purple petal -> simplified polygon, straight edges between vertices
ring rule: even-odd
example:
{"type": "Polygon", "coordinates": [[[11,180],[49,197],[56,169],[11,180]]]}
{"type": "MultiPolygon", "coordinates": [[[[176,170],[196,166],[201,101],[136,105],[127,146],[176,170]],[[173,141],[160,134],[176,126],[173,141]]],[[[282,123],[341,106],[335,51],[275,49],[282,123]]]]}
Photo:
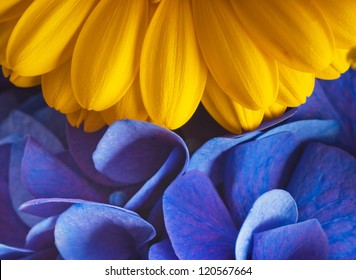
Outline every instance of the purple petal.
{"type": "Polygon", "coordinates": [[[226,155],[226,151],[238,144],[245,142],[260,134],[260,132],[252,132],[243,136],[234,138],[221,137],[212,139],[207,142],[194,153],[187,168],[186,172],[197,170],[202,172],[209,176],[215,186],[219,185],[223,182],[225,166],[226,155]]]}
{"type": "Polygon", "coordinates": [[[86,133],[80,128],[75,128],[67,124],[67,141],[73,158],[83,173],[90,178],[96,182],[102,184],[106,186],[115,187],[117,184],[101,173],[95,168],[93,160],[92,155],[96,148],[99,141],[102,137],[106,130],[106,128],[93,133],[86,133]]]}
{"type": "Polygon", "coordinates": [[[58,257],[58,250],[56,249],[57,248],[53,246],[43,250],[35,252],[27,257],[21,258],[23,260],[56,260],[58,257]]]}
{"type": "Polygon", "coordinates": [[[172,151],[168,157],[166,161],[154,176],[148,180],[138,192],[126,203],[125,208],[133,211],[141,207],[149,209],[154,205],[163,194],[164,191],[174,179],[178,177],[182,174],[184,169],[187,164],[187,155],[185,154],[185,150],[181,147],[175,147],[172,151]]]}
{"type": "Polygon", "coordinates": [[[45,198],[41,199],[36,199],[26,202],[19,207],[20,211],[41,217],[47,218],[52,216],[59,215],[70,207],[74,204],[79,203],[84,203],[84,200],[76,199],[54,198],[45,198]]]}
{"type": "Polygon", "coordinates": [[[106,199],[101,193],[91,186],[79,176],[73,172],[61,161],[42,148],[37,142],[30,138],[27,143],[22,162],[22,181],[23,183],[35,197],[42,198],[51,197],[74,198],[98,201],[106,201],[106,199]]]}
{"type": "Polygon", "coordinates": [[[20,174],[21,174],[21,166],[25,148],[28,139],[27,137],[13,144],[11,150],[10,166],[9,175],[9,191],[12,204],[17,214],[22,220],[26,224],[30,227],[42,220],[41,218],[19,211],[19,207],[25,202],[34,199],[33,195],[29,191],[22,182],[20,174]]]}
{"type": "Polygon", "coordinates": [[[4,137],[11,134],[16,134],[20,136],[26,136],[30,135],[39,143],[49,151],[55,154],[56,153],[63,151],[63,146],[61,142],[46,128],[41,124],[33,118],[26,114],[22,112],[14,110],[10,114],[6,120],[0,125],[0,138],[4,137]]]}
{"type": "Polygon", "coordinates": [[[296,108],[292,108],[294,109],[289,109],[282,115],[280,117],[265,121],[264,121],[255,129],[258,130],[264,130],[268,128],[270,128],[290,118],[294,115],[295,115],[298,109],[296,108]]]}
{"type": "Polygon", "coordinates": [[[149,260],[178,260],[178,258],[175,253],[173,249],[172,245],[169,239],[165,239],[165,240],[159,242],[152,245],[149,250],[149,260]]]}
{"type": "Polygon", "coordinates": [[[107,205],[90,203],[92,204],[77,204],[72,206],[59,217],[55,229],[55,238],[57,247],[61,255],[66,259],[133,259],[139,257],[139,250],[150,240],[154,237],[154,230],[152,226],[132,212],[124,209],[107,205]]]}
{"type": "Polygon", "coordinates": [[[166,227],[175,252],[180,259],[229,259],[233,258],[234,243],[237,235],[237,231],[229,214],[226,208],[214,187],[208,177],[202,173],[197,171],[192,171],[179,178],[168,187],[163,197],[163,208],[166,227]]]}
{"type": "Polygon", "coordinates": [[[254,233],[263,231],[290,224],[296,223],[298,216],[298,212],[296,204],[292,196],[284,190],[275,189],[265,193],[258,198],[255,202],[241,228],[236,241],[235,254],[236,259],[246,259],[251,257],[252,249],[252,239],[254,233]]]}
{"type": "Polygon", "coordinates": [[[355,227],[356,215],[356,162],[355,158],[340,149],[319,143],[312,143],[307,146],[288,186],[288,190],[294,197],[298,205],[301,221],[317,217],[328,237],[330,247],[329,258],[336,259],[356,258],[356,249],[355,245],[356,235],[355,227]]]}
{"type": "Polygon", "coordinates": [[[54,245],[54,230],[58,217],[59,216],[52,216],[44,220],[32,227],[28,234],[26,238],[26,248],[27,248],[38,251],[43,250],[50,247],[54,245]]]}
{"type": "Polygon", "coordinates": [[[0,259],[2,260],[6,260],[17,259],[22,258],[29,255],[33,253],[33,251],[28,249],[20,248],[13,247],[2,244],[0,244],[0,259]]]}
{"type": "Polygon", "coordinates": [[[298,144],[291,133],[280,133],[273,136],[242,144],[235,147],[228,151],[225,174],[225,185],[224,193],[225,199],[236,224],[241,226],[253,204],[258,197],[269,190],[279,188],[284,188],[288,182],[297,162],[298,152],[298,144]]]}
{"type": "Polygon", "coordinates": [[[100,141],[93,155],[95,167],[101,172],[113,180],[123,185],[129,185],[144,182],[154,175],[164,163],[174,147],[183,147],[186,151],[187,158],[188,152],[182,139],[174,133],[161,127],[149,123],[127,120],[124,120],[116,122],[110,126],[100,141]]]}
{"type": "Polygon", "coordinates": [[[326,259],[328,254],[328,241],[325,233],[316,219],[312,219],[300,223],[284,226],[254,234],[253,249],[252,259],[277,260],[289,259],[298,260],[315,260],[326,259]]]}
{"type": "Polygon", "coordinates": [[[304,121],[298,121],[279,126],[261,135],[258,139],[270,137],[277,134],[284,132],[290,132],[294,134],[295,140],[299,143],[303,143],[309,141],[317,141],[322,142],[327,144],[330,143],[330,144],[334,143],[337,137],[340,132],[340,126],[338,122],[334,120],[306,120],[304,121]]]}
{"type": "Polygon", "coordinates": [[[12,205],[8,185],[8,166],[10,155],[10,151],[11,147],[8,143],[7,145],[0,145],[0,160],[2,163],[0,170],[0,236],[0,243],[6,244],[10,246],[20,247],[24,246],[25,237],[29,229],[22,221],[17,214],[12,205]]]}

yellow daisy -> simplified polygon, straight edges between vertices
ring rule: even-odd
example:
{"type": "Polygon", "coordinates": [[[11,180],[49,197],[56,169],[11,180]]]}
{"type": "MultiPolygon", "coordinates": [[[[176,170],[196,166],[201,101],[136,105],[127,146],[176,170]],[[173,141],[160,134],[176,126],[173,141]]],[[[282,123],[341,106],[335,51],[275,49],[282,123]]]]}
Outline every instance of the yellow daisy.
{"type": "Polygon", "coordinates": [[[4,73],[14,84],[24,87],[42,84],[43,94],[48,105],[66,114],[69,122],[76,127],[84,123],[85,131],[94,131],[118,119],[127,118],[150,121],[171,129],[178,129],[190,119],[200,102],[223,127],[235,133],[256,128],[263,119],[276,117],[283,113],[287,107],[296,107],[303,103],[313,90],[315,77],[326,79],[334,79],[347,70],[355,55],[347,54],[356,44],[356,0],[248,0],[163,0],[159,1],[135,0],[9,0],[0,2],[0,62],[4,73]]]}

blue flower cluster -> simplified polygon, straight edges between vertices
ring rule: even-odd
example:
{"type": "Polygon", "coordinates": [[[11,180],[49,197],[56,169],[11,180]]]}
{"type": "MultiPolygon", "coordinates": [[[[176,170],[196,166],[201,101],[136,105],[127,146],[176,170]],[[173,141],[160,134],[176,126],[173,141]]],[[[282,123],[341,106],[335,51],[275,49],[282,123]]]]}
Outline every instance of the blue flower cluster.
{"type": "Polygon", "coordinates": [[[36,88],[30,92],[14,88],[1,80],[0,112],[0,259],[356,259],[356,72],[349,71],[336,81],[318,82],[311,98],[293,116],[294,110],[287,113],[290,118],[265,130],[259,130],[239,136],[219,137],[209,140],[193,153],[190,160],[186,143],[175,133],[149,123],[127,120],[117,121],[108,128],[89,134],[68,125],[62,115],[47,107],[36,88]]]}

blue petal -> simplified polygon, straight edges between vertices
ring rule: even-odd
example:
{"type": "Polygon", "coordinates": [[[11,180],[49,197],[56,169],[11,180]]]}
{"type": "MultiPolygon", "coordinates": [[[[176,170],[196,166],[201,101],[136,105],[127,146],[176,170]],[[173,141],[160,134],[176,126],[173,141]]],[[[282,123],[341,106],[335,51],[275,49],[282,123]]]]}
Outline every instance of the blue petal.
{"type": "Polygon", "coordinates": [[[20,111],[28,115],[32,115],[43,108],[47,107],[47,105],[44,99],[42,94],[38,94],[32,96],[22,103],[18,108],[20,111]]]}
{"type": "Polygon", "coordinates": [[[55,239],[57,247],[61,255],[66,259],[133,259],[138,257],[140,249],[149,241],[153,238],[155,233],[153,227],[137,215],[130,211],[120,208],[108,205],[91,203],[92,204],[76,204],[71,207],[58,218],[55,230],[55,239]]]}
{"type": "Polygon", "coordinates": [[[221,137],[212,139],[199,148],[193,155],[187,168],[186,172],[197,170],[202,172],[209,176],[215,186],[219,185],[223,182],[225,166],[226,152],[227,151],[234,146],[247,141],[260,134],[260,132],[252,132],[243,136],[234,138],[221,137]]]}
{"type": "Polygon", "coordinates": [[[265,121],[264,121],[255,129],[258,130],[264,130],[268,128],[270,128],[277,125],[278,124],[285,121],[295,115],[298,110],[297,108],[292,108],[294,109],[289,109],[282,115],[280,117],[265,121]]]}
{"type": "Polygon", "coordinates": [[[10,246],[21,247],[25,245],[24,241],[27,233],[29,229],[22,221],[17,214],[11,202],[9,190],[8,185],[8,166],[11,146],[9,144],[5,145],[0,145],[0,160],[2,164],[0,171],[0,243],[6,244],[10,246]]]}
{"type": "Polygon", "coordinates": [[[187,163],[187,155],[185,154],[185,150],[181,147],[175,147],[170,154],[165,162],[155,175],[146,182],[140,190],[136,192],[132,198],[126,203],[125,207],[126,209],[135,210],[139,208],[143,208],[150,209],[158,200],[162,195],[164,191],[174,179],[180,176],[183,172],[187,163]]]}
{"type": "Polygon", "coordinates": [[[255,200],[262,194],[272,189],[280,188],[284,188],[287,184],[297,163],[298,149],[298,144],[291,133],[280,133],[270,137],[241,144],[229,150],[226,163],[224,191],[225,200],[236,223],[239,227],[245,219],[255,200]]]}
{"type": "Polygon", "coordinates": [[[127,120],[124,120],[116,122],[110,126],[100,141],[93,155],[95,167],[101,172],[113,180],[123,185],[129,185],[138,183],[142,183],[147,180],[155,174],[165,162],[172,151],[174,147],[182,147],[185,151],[186,156],[188,159],[188,151],[182,139],[174,133],[161,127],[149,123],[127,120]]]}
{"type": "Polygon", "coordinates": [[[21,258],[21,260],[54,260],[58,259],[58,251],[55,246],[53,246],[43,250],[34,252],[34,253],[28,256],[21,258]]]}
{"type": "Polygon", "coordinates": [[[106,128],[93,133],[86,133],[80,128],[75,128],[67,124],[67,136],[69,148],[73,157],[73,158],[83,173],[90,178],[96,182],[106,186],[115,187],[117,184],[101,173],[95,169],[93,160],[92,155],[96,148],[99,141],[102,137],[106,130],[106,128]]]}
{"type": "Polygon", "coordinates": [[[21,205],[19,209],[24,212],[30,214],[45,218],[53,216],[58,215],[66,210],[74,204],[79,203],[85,202],[84,200],[76,199],[54,198],[43,198],[41,199],[36,199],[28,201],[21,205]]]}
{"type": "Polygon", "coordinates": [[[12,204],[18,216],[30,227],[35,224],[39,222],[41,218],[19,211],[20,205],[27,201],[34,199],[34,197],[24,185],[21,179],[21,166],[25,148],[28,140],[27,137],[23,139],[16,142],[12,145],[11,152],[10,164],[9,177],[9,190],[12,204]]]}
{"type": "Polygon", "coordinates": [[[43,146],[49,151],[55,154],[56,153],[60,152],[64,149],[62,144],[57,137],[53,135],[50,131],[37,121],[33,118],[26,114],[22,112],[14,110],[10,114],[7,119],[2,122],[0,126],[0,138],[5,137],[8,135],[15,134],[21,136],[26,136],[30,135],[39,143],[43,146]]]}
{"type": "Polygon", "coordinates": [[[149,250],[149,259],[152,260],[178,260],[178,258],[175,253],[173,249],[172,245],[169,239],[165,239],[165,240],[159,242],[152,245],[149,250]]]}
{"type": "Polygon", "coordinates": [[[180,259],[233,259],[234,243],[237,235],[237,231],[229,214],[226,208],[214,187],[208,177],[202,173],[197,171],[192,171],[179,178],[168,187],[163,197],[163,208],[166,227],[175,252],[180,259]]]}
{"type": "Polygon", "coordinates": [[[22,162],[22,182],[30,191],[35,197],[42,198],[51,197],[74,198],[91,200],[96,201],[106,201],[107,199],[100,192],[90,185],[82,178],[73,172],[61,161],[42,148],[37,142],[30,138],[27,143],[22,162]]]}
{"type": "Polygon", "coordinates": [[[328,237],[330,247],[329,258],[336,259],[356,259],[356,249],[355,245],[356,235],[355,227],[356,215],[356,159],[341,149],[317,143],[312,143],[307,146],[288,186],[288,190],[294,197],[298,205],[301,221],[317,217],[328,237]]]}
{"type": "Polygon", "coordinates": [[[283,132],[290,132],[294,134],[295,140],[299,143],[304,143],[308,141],[317,141],[322,142],[328,144],[333,144],[337,137],[340,132],[340,127],[339,123],[335,120],[306,120],[302,121],[298,121],[279,126],[261,135],[258,139],[269,137],[283,132]]]}
{"type": "Polygon", "coordinates": [[[58,217],[59,216],[52,216],[44,220],[32,227],[28,234],[26,238],[26,248],[32,249],[37,251],[44,250],[54,245],[54,230],[58,217]]]}
{"type": "Polygon", "coordinates": [[[298,216],[298,210],[295,201],[289,193],[283,190],[276,189],[267,192],[260,196],[255,202],[241,228],[236,241],[235,254],[236,259],[246,259],[251,257],[252,251],[252,239],[254,233],[263,231],[290,224],[296,223],[298,216]]]}
{"type": "Polygon", "coordinates": [[[317,219],[312,219],[300,223],[284,226],[254,234],[253,249],[253,253],[252,258],[255,259],[273,260],[290,259],[297,260],[326,259],[328,254],[328,243],[326,235],[317,219]]]}
{"type": "Polygon", "coordinates": [[[13,247],[2,244],[0,244],[0,259],[3,260],[7,260],[23,258],[23,257],[28,256],[33,253],[33,251],[28,249],[20,248],[13,247]]]}

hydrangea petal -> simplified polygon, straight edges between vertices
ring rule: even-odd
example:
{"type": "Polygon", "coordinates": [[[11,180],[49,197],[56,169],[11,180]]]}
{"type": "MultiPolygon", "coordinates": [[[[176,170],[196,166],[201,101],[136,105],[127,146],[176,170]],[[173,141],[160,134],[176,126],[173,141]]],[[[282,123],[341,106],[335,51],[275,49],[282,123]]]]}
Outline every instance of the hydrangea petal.
{"type": "Polygon", "coordinates": [[[193,18],[190,1],[184,0],[179,1],[162,1],[155,12],[148,28],[143,45],[140,64],[140,81],[144,105],[149,115],[154,122],[169,129],[177,129],[187,122],[191,117],[198,106],[203,93],[207,76],[207,69],[200,53],[193,26],[193,18]]]}
{"type": "Polygon", "coordinates": [[[291,133],[281,133],[273,136],[235,146],[228,153],[225,171],[224,192],[225,200],[236,223],[240,226],[245,219],[256,199],[264,193],[272,189],[280,188],[284,188],[287,184],[297,163],[298,155],[298,144],[291,133]]]}
{"type": "Polygon", "coordinates": [[[102,184],[106,186],[116,186],[115,182],[111,180],[107,177],[101,173],[95,168],[93,160],[92,155],[96,148],[99,141],[105,133],[106,128],[93,133],[86,133],[80,128],[75,128],[71,126],[67,125],[66,129],[67,131],[67,140],[71,154],[73,158],[79,167],[82,172],[87,176],[96,182],[102,184]]]}
{"type": "Polygon", "coordinates": [[[148,259],[151,260],[178,260],[178,258],[175,253],[173,249],[172,245],[169,239],[165,239],[161,241],[152,245],[149,250],[149,254],[148,259]]]}
{"type": "Polygon", "coordinates": [[[183,172],[188,162],[188,155],[187,150],[182,147],[175,147],[170,154],[165,162],[159,170],[145,183],[124,206],[126,209],[135,210],[140,207],[150,208],[154,206],[154,205],[162,194],[165,188],[176,178],[180,176],[183,172]]]}
{"type": "Polygon", "coordinates": [[[72,83],[74,94],[79,104],[85,109],[99,111],[107,109],[119,101],[121,97],[125,94],[134,80],[139,67],[139,55],[147,25],[148,15],[148,1],[134,0],[129,1],[121,0],[112,1],[110,0],[101,0],[87,19],[81,31],[74,49],[72,63],[72,83]]]}
{"type": "Polygon", "coordinates": [[[21,220],[18,216],[13,207],[10,196],[8,185],[8,172],[9,168],[8,165],[10,158],[11,145],[7,144],[8,145],[0,145],[0,158],[1,162],[5,163],[0,170],[0,232],[0,242],[11,246],[19,247],[24,246],[24,239],[29,229],[21,220]]]}
{"type": "Polygon", "coordinates": [[[249,37],[237,18],[229,1],[199,0],[192,1],[193,6],[194,24],[199,45],[205,60],[212,75],[224,92],[234,101],[247,108],[256,110],[265,108],[271,105],[275,100],[277,96],[278,86],[278,72],[275,60],[261,51],[249,37]]]}
{"type": "Polygon", "coordinates": [[[82,1],[74,0],[55,1],[39,0],[34,2],[23,14],[16,25],[11,35],[8,43],[6,56],[8,65],[16,74],[26,76],[36,76],[50,71],[57,67],[66,61],[71,55],[81,26],[95,5],[97,0],[82,1]]]}
{"type": "Polygon", "coordinates": [[[189,164],[186,171],[187,172],[195,170],[199,170],[209,176],[212,181],[214,185],[218,185],[223,182],[225,166],[226,151],[227,151],[234,146],[247,141],[260,134],[260,132],[253,132],[234,138],[224,137],[220,137],[214,138],[208,141],[204,144],[193,154],[189,164]]]}
{"type": "Polygon", "coordinates": [[[44,220],[32,227],[27,236],[26,237],[26,248],[38,251],[43,250],[54,245],[54,230],[56,222],[57,222],[58,216],[52,216],[44,220]]]}
{"type": "Polygon", "coordinates": [[[321,224],[328,237],[330,247],[329,258],[334,259],[356,259],[356,250],[354,243],[356,236],[355,226],[354,222],[356,218],[356,190],[355,186],[356,178],[356,162],[355,158],[340,149],[319,143],[312,143],[307,146],[288,186],[288,190],[295,198],[298,205],[301,221],[312,218],[317,218],[321,224]]]}
{"type": "Polygon", "coordinates": [[[237,230],[223,202],[208,177],[202,173],[198,172],[190,172],[179,178],[168,187],[163,197],[163,206],[165,225],[173,247],[179,259],[233,259],[234,244],[237,233],[237,230]]]}
{"type": "Polygon", "coordinates": [[[288,225],[265,231],[254,234],[252,259],[275,260],[291,259],[296,260],[314,260],[326,259],[328,254],[328,241],[326,235],[317,219],[311,219],[300,223],[288,225]]]}
{"type": "Polygon", "coordinates": [[[244,222],[236,239],[235,252],[235,257],[240,260],[250,258],[252,253],[252,241],[254,233],[290,224],[296,223],[298,216],[298,211],[297,206],[292,196],[286,191],[278,189],[274,189],[261,195],[255,202],[244,222]]]}
{"type": "Polygon", "coordinates": [[[69,169],[64,163],[48,152],[35,141],[30,138],[27,143],[23,157],[21,174],[23,183],[35,197],[48,198],[52,197],[75,198],[104,202],[106,199],[100,192],[91,186],[82,178],[69,169]]]}
{"type": "Polygon", "coordinates": [[[55,198],[44,198],[40,199],[35,199],[28,201],[24,203],[20,206],[20,210],[26,213],[46,218],[56,215],[60,214],[66,210],[74,204],[79,203],[83,203],[86,201],[79,199],[75,199],[55,198]]]}
{"type": "Polygon", "coordinates": [[[117,207],[94,203],[92,204],[77,204],[72,206],[59,217],[55,229],[55,238],[57,247],[61,255],[66,259],[129,259],[138,258],[140,249],[150,240],[154,237],[155,233],[154,228],[149,224],[138,216],[130,211],[117,207]]]}
{"type": "Polygon", "coordinates": [[[15,259],[16,259],[27,256],[33,253],[33,251],[28,249],[20,248],[13,247],[2,244],[0,244],[0,259],[3,260],[10,259],[8,260],[15,259]]]}
{"type": "Polygon", "coordinates": [[[96,169],[111,179],[123,185],[128,185],[137,183],[141,183],[147,180],[155,174],[167,159],[173,148],[178,146],[185,147],[183,140],[179,136],[172,132],[156,125],[143,122],[126,120],[116,122],[110,126],[98,144],[97,148],[93,154],[93,159],[96,169]]]}

